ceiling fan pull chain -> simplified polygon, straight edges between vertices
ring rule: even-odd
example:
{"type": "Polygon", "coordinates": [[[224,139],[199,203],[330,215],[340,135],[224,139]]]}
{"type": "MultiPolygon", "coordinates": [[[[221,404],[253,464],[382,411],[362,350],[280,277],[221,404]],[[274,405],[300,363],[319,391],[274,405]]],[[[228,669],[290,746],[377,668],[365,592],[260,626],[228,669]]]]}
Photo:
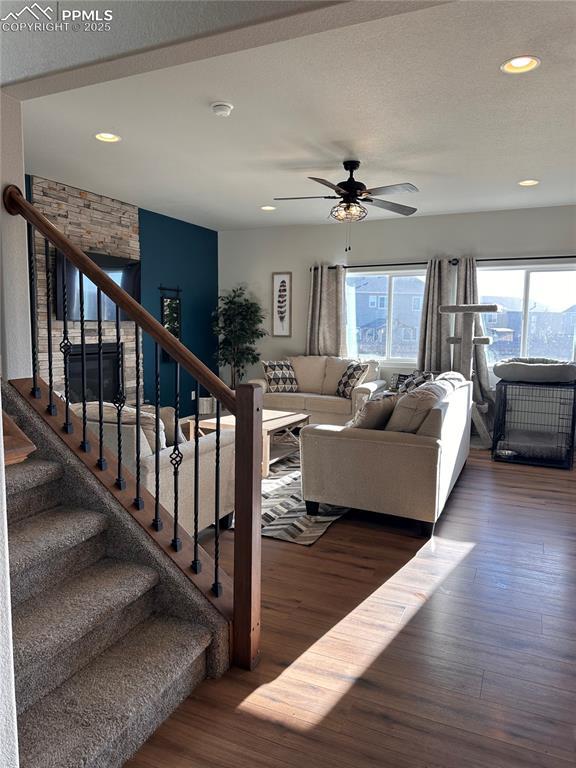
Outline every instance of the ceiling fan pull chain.
{"type": "Polygon", "coordinates": [[[346,224],[346,234],[345,253],[347,253],[351,251],[351,221],[347,221],[346,224]]]}

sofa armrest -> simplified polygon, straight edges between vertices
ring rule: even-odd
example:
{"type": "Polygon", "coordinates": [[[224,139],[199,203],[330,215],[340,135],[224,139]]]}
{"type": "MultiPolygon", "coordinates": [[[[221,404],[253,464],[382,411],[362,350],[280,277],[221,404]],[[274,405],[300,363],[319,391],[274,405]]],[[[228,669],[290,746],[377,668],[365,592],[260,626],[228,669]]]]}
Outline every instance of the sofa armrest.
{"type": "Polygon", "coordinates": [[[441,443],[437,439],[412,434],[323,425],[306,427],[301,430],[302,491],[304,500],[418,519],[433,522],[439,514],[438,492],[441,455],[441,443]]]}
{"type": "Polygon", "coordinates": [[[387,385],[386,380],[378,379],[373,381],[362,383],[354,388],[352,392],[352,410],[354,415],[362,406],[365,402],[377,392],[385,390],[387,385]]]}
{"type": "Polygon", "coordinates": [[[254,384],[258,385],[262,387],[265,394],[267,391],[267,382],[265,379],[259,378],[253,378],[255,379],[251,379],[246,383],[254,384]]]}

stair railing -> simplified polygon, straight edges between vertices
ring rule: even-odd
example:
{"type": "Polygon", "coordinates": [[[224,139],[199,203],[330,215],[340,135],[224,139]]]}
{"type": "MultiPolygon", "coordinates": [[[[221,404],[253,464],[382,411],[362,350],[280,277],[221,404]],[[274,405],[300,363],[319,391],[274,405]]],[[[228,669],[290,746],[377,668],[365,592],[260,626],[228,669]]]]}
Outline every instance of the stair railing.
{"type": "Polygon", "coordinates": [[[28,263],[30,283],[30,307],[32,378],[22,385],[31,403],[61,433],[62,437],[96,475],[110,477],[109,487],[142,524],[142,515],[148,514],[146,526],[149,533],[187,574],[192,581],[204,584],[205,595],[226,615],[223,605],[232,606],[232,616],[227,616],[232,626],[232,662],[250,670],[258,661],[260,628],[261,537],[260,530],[262,425],[262,390],[256,386],[245,383],[233,391],[225,383],[60,231],[12,184],[3,190],[3,205],[10,214],[23,216],[28,225],[28,263]],[[214,518],[214,553],[211,559],[200,545],[198,528],[200,497],[199,404],[200,386],[216,399],[214,518]],[[235,417],[235,508],[233,595],[228,594],[230,583],[220,566],[221,419],[223,408],[235,417]],[[156,429],[155,462],[155,493],[153,498],[142,488],[140,430],[142,389],[141,344],[145,333],[154,341],[154,410],[156,429]],[[175,364],[174,413],[174,443],[170,456],[173,473],[174,510],[172,517],[162,507],[160,500],[160,405],[161,401],[160,358],[163,349],[175,364]],[[103,359],[103,295],[115,304],[115,342],[120,369],[117,390],[112,402],[116,410],[117,450],[114,458],[104,446],[103,359]],[[122,367],[122,316],[134,322],[136,377],[135,411],[136,433],[134,477],[127,471],[123,461],[122,425],[127,398],[122,367]],[[97,288],[98,402],[97,445],[90,442],[87,411],[86,361],[85,277],[97,288]],[[182,371],[193,377],[196,407],[191,438],[195,444],[193,499],[181,499],[179,494],[182,457],[179,441],[180,383],[182,371]],[[81,417],[78,436],[74,435],[76,418],[71,410],[69,308],[70,300],[65,259],[79,270],[79,296],[81,417]],[[61,340],[59,344],[64,386],[63,401],[54,390],[55,353],[52,336],[54,309],[54,268],[50,244],[62,255],[61,296],[63,319],[61,340]],[[48,369],[48,384],[39,375],[39,331],[37,297],[38,270],[34,244],[34,229],[44,238],[44,275],[46,282],[46,351],[42,350],[42,361],[48,369]],[[182,502],[193,505],[193,531],[187,533],[180,524],[179,509],[182,502]],[[182,539],[191,542],[189,563],[182,564],[182,539]],[[201,572],[208,562],[212,570],[210,583],[201,572]],[[167,522],[170,528],[168,540],[164,528],[167,522]],[[132,494],[126,503],[127,490],[132,494]]]}

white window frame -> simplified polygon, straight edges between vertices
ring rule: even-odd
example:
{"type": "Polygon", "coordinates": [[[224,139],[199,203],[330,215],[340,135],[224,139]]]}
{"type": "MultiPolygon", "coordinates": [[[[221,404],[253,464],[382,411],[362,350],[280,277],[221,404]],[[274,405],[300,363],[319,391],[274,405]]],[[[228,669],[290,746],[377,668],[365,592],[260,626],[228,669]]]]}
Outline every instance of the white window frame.
{"type": "Polygon", "coordinates": [[[393,296],[393,283],[394,277],[426,277],[426,268],[404,270],[396,268],[384,269],[379,268],[370,270],[360,268],[356,269],[351,267],[347,269],[350,275],[367,277],[376,275],[388,277],[388,290],[386,340],[386,346],[387,354],[383,355],[374,353],[358,353],[359,360],[370,360],[377,359],[380,361],[400,366],[410,366],[413,368],[417,361],[416,357],[412,358],[391,357],[390,353],[392,346],[392,323],[394,299],[393,296]]]}
{"type": "MultiPolygon", "coordinates": [[[[521,331],[520,356],[527,357],[529,311],[529,302],[531,274],[539,272],[551,272],[576,271],[576,262],[560,263],[557,261],[551,264],[547,264],[540,262],[534,265],[529,261],[524,262],[520,261],[513,265],[507,264],[499,264],[495,262],[486,263],[482,266],[478,265],[478,271],[524,271],[524,279],[522,301],[522,318],[521,331]]],[[[573,356],[576,357],[576,347],[573,351],[573,356]]],[[[492,369],[493,363],[488,365],[492,369]]]]}
{"type": "Polygon", "coordinates": [[[413,296],[412,299],[412,311],[416,312],[420,312],[422,311],[423,301],[423,297],[417,296],[413,296]],[[417,300],[417,304],[415,307],[415,298],[417,300]]]}
{"type": "Polygon", "coordinates": [[[368,307],[371,309],[377,309],[378,307],[378,296],[373,294],[369,294],[368,301],[368,307]]]}

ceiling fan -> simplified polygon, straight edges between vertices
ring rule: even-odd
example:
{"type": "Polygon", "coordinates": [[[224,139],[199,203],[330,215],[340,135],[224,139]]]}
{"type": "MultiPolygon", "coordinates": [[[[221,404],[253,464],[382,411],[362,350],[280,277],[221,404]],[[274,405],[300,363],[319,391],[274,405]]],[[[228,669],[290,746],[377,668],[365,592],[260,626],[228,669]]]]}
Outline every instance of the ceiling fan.
{"type": "Polygon", "coordinates": [[[342,200],[330,210],[330,216],[338,221],[360,221],[369,213],[362,203],[375,206],[405,216],[409,216],[416,212],[416,208],[384,200],[376,199],[374,195],[408,192],[419,192],[418,188],[410,183],[403,183],[376,187],[368,189],[365,184],[354,179],[354,173],[360,166],[360,162],[356,160],[347,160],[343,162],[344,169],[349,173],[349,179],[335,184],[322,178],[312,177],[308,178],[329,188],[334,191],[335,195],[297,197],[278,197],[273,200],[327,199],[342,200]]]}

